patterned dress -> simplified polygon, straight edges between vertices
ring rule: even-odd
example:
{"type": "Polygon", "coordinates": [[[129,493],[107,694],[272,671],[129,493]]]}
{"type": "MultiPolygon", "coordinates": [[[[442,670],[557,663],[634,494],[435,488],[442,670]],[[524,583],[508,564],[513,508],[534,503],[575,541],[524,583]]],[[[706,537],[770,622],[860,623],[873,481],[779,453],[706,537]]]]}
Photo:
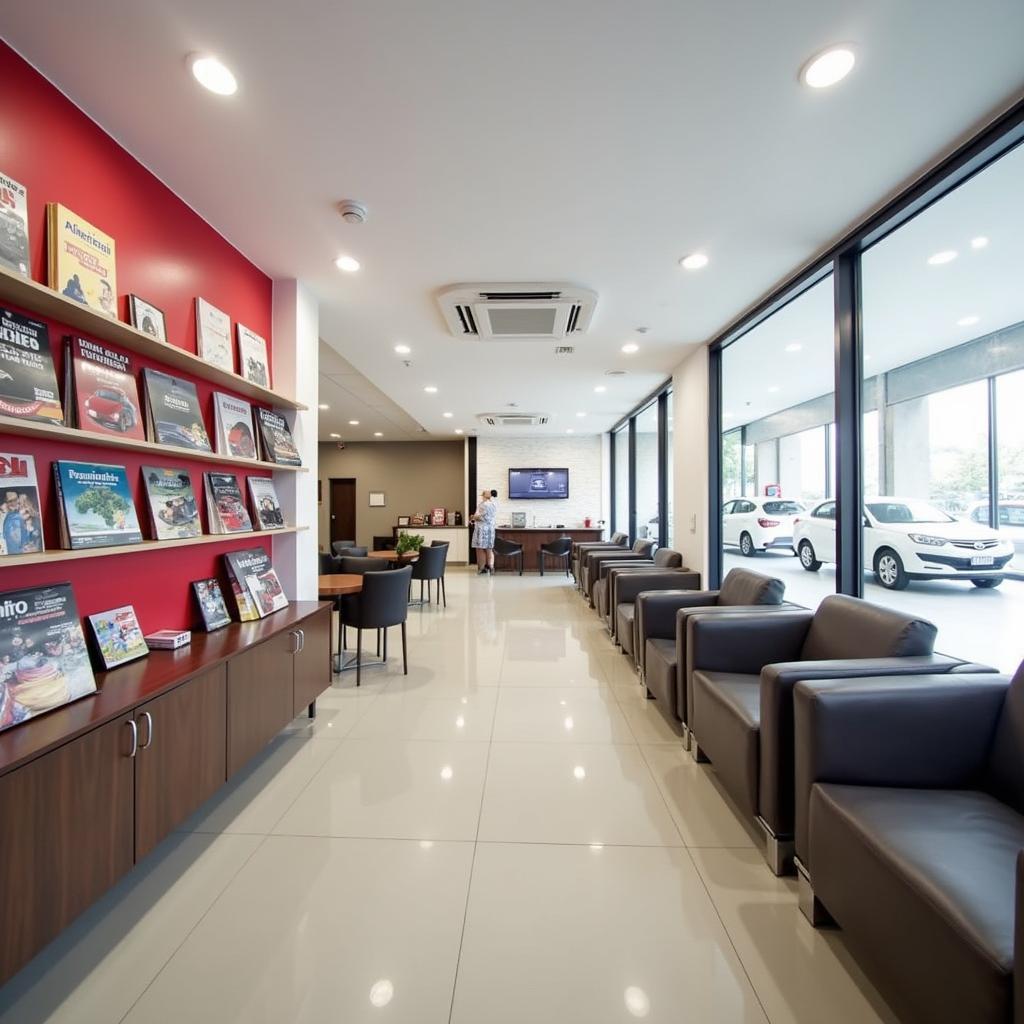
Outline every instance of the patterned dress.
{"type": "Polygon", "coordinates": [[[493,500],[489,499],[480,503],[476,510],[476,515],[482,517],[475,523],[471,546],[478,549],[492,549],[494,545],[496,513],[496,504],[493,500]]]}

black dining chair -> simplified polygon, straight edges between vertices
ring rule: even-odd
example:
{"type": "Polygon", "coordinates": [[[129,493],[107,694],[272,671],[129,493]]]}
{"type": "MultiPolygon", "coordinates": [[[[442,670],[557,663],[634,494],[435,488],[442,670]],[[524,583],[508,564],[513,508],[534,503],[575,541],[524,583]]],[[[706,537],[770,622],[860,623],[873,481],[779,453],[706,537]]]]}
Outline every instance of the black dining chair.
{"type": "Polygon", "coordinates": [[[430,584],[434,580],[438,581],[438,601],[446,608],[445,577],[446,562],[448,551],[448,544],[444,542],[439,543],[435,542],[429,546],[420,547],[417,561],[411,567],[412,571],[411,580],[420,580],[420,604],[424,603],[423,598],[423,583],[427,584],[427,603],[431,602],[432,597],[430,584]]]}
{"type": "Polygon", "coordinates": [[[408,612],[408,593],[411,581],[412,568],[408,566],[400,569],[367,572],[364,577],[362,590],[358,594],[343,595],[342,600],[342,615],[346,625],[356,629],[357,633],[356,650],[356,686],[361,685],[361,634],[364,629],[376,629],[379,637],[383,631],[383,660],[387,662],[387,629],[396,625],[401,625],[403,664],[403,674],[408,675],[406,620],[408,612]]]}
{"type": "Polygon", "coordinates": [[[347,549],[355,546],[356,542],[353,538],[352,540],[345,539],[332,541],[331,545],[332,553],[336,555],[347,553],[347,549]]]}
{"type": "MultiPolygon", "coordinates": [[[[386,571],[389,567],[387,561],[382,559],[347,555],[343,555],[334,559],[337,567],[333,570],[335,573],[361,575],[386,571]]],[[[347,637],[346,628],[349,624],[345,620],[339,603],[339,650],[347,649],[347,637]]],[[[380,655],[380,647],[381,637],[378,631],[377,642],[377,654],[380,655]]]]}
{"type": "Polygon", "coordinates": [[[570,561],[572,549],[572,538],[564,537],[541,545],[539,549],[539,561],[540,575],[543,576],[545,572],[545,561],[548,557],[564,560],[566,576],[570,576],[570,561]]]}
{"type": "Polygon", "coordinates": [[[343,557],[347,556],[358,557],[366,557],[368,554],[368,547],[352,545],[345,547],[333,547],[335,557],[343,557]]]}
{"type": "Polygon", "coordinates": [[[337,566],[337,559],[331,554],[324,552],[319,552],[320,565],[319,574],[324,575],[334,574],[340,571],[337,566]]]}
{"type": "Polygon", "coordinates": [[[495,538],[493,549],[496,555],[500,555],[510,558],[514,561],[518,558],[518,572],[521,577],[523,574],[523,567],[524,549],[522,544],[509,541],[502,538],[495,538]]]}

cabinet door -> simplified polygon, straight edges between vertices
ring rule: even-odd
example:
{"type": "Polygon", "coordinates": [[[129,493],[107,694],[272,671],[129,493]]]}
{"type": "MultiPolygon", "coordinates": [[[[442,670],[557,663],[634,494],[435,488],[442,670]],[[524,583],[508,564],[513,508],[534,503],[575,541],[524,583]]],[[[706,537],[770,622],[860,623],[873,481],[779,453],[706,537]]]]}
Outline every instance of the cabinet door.
{"type": "Polygon", "coordinates": [[[140,746],[135,762],[135,859],[139,860],[149,853],[167,834],[219,788],[226,781],[226,669],[221,664],[139,708],[136,713],[140,746]]]}
{"type": "Polygon", "coordinates": [[[298,628],[303,635],[301,650],[295,656],[293,714],[298,715],[331,684],[331,627],[330,608],[323,609],[299,624],[298,628]]]}
{"type": "Polygon", "coordinates": [[[298,646],[298,638],[294,629],[285,632],[243,652],[229,661],[227,671],[227,773],[229,777],[260,752],[293,717],[293,670],[294,652],[298,646]]]}
{"type": "Polygon", "coordinates": [[[0,778],[0,939],[0,985],[13,974],[133,866],[133,769],[130,718],[127,714],[0,778]]]}

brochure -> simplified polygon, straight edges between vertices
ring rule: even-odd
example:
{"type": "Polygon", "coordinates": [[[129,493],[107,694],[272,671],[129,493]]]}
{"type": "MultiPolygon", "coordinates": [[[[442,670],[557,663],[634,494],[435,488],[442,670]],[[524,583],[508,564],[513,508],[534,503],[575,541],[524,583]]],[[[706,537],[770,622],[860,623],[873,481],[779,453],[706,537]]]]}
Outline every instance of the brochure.
{"type": "Polygon", "coordinates": [[[44,549],[43,526],[40,514],[40,501],[34,459],[31,455],[4,452],[0,452],[0,556],[40,552],[44,549]]]}
{"type": "Polygon", "coordinates": [[[146,439],[135,374],[135,363],[132,357],[81,337],[71,337],[66,340],[65,374],[67,382],[66,393],[71,424],[86,431],[105,434],[113,433],[141,440],[146,439]]]}
{"type": "Polygon", "coordinates": [[[88,616],[95,648],[100,664],[106,671],[147,655],[149,650],[136,617],[133,606],[128,605],[88,616]]]}
{"type": "Polygon", "coordinates": [[[187,469],[143,466],[141,470],[149,506],[153,538],[160,540],[167,540],[198,536],[202,532],[198,508],[190,475],[187,469]]]}
{"type": "Polygon", "coordinates": [[[241,324],[237,324],[239,359],[239,372],[247,381],[268,388],[272,385],[265,340],[241,324]]]}
{"type": "Polygon", "coordinates": [[[283,465],[300,466],[302,463],[287,422],[283,416],[272,410],[257,407],[256,412],[264,460],[283,465]]]}
{"type": "Polygon", "coordinates": [[[252,502],[252,507],[259,530],[270,530],[283,528],[285,524],[284,518],[273,480],[265,477],[250,476],[247,481],[252,502]]]}
{"type": "Polygon", "coordinates": [[[57,494],[62,546],[68,550],[141,543],[142,537],[125,466],[63,461],[55,461],[53,467],[57,494]]]}
{"type": "Polygon", "coordinates": [[[29,259],[29,238],[26,188],[15,180],[0,172],[0,265],[26,276],[30,276],[29,259]]]}
{"type": "Polygon", "coordinates": [[[200,408],[197,390],[194,383],[147,367],[143,372],[147,403],[147,423],[149,439],[160,443],[193,450],[212,451],[200,408]]]}
{"type": "Polygon", "coordinates": [[[205,630],[210,632],[228,625],[231,621],[219,583],[214,577],[208,579],[193,581],[192,586],[205,630]]]}
{"type": "Polygon", "coordinates": [[[97,312],[116,319],[117,315],[115,240],[59,203],[51,203],[47,206],[49,271],[49,283],[51,288],[97,312]]]}
{"type": "Polygon", "coordinates": [[[218,453],[240,458],[256,460],[257,454],[252,422],[252,410],[248,402],[220,392],[214,392],[215,434],[218,453]]]}
{"type": "Polygon", "coordinates": [[[234,373],[234,363],[230,335],[230,316],[199,296],[196,300],[197,337],[197,350],[200,357],[209,363],[234,373]]]}
{"type": "Polygon", "coordinates": [[[0,414],[22,419],[36,420],[60,424],[64,420],[47,328],[44,323],[0,307],[0,414]]]}

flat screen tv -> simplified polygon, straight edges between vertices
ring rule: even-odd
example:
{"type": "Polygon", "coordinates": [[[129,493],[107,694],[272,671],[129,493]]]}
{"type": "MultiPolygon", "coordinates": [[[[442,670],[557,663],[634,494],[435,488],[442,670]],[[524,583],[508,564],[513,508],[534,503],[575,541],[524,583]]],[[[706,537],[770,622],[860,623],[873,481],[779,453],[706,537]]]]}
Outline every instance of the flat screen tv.
{"type": "Polygon", "coordinates": [[[569,472],[567,468],[509,468],[509,500],[540,499],[567,499],[569,495],[569,472]]]}

